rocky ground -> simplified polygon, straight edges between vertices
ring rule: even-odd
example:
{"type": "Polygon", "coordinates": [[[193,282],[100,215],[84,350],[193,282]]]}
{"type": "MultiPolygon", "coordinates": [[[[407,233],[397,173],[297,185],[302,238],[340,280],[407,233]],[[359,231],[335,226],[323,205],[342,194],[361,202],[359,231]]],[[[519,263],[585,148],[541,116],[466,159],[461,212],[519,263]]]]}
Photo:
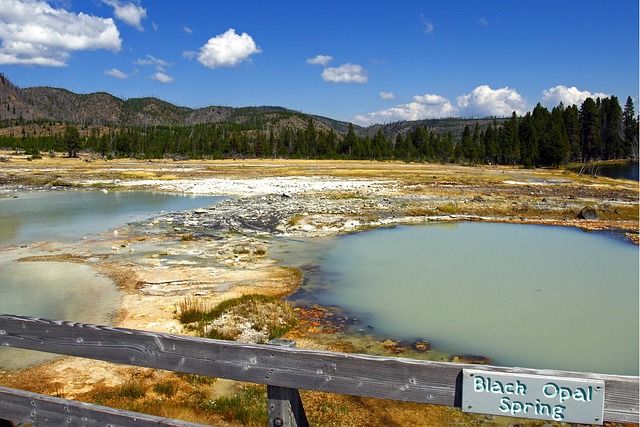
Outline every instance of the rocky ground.
{"type": "MultiPolygon", "coordinates": [[[[175,317],[176,309],[188,294],[210,305],[248,292],[281,296],[289,294],[299,283],[301,273],[277,266],[269,254],[274,241],[268,237],[278,235],[305,237],[329,236],[398,224],[413,224],[431,221],[493,221],[571,226],[591,230],[609,230],[638,243],[638,182],[577,175],[569,171],[447,165],[362,162],[280,161],[194,161],[190,162],[94,161],[58,158],[31,161],[5,152],[0,167],[0,198],[36,188],[50,190],[80,187],[106,191],[134,189],[229,196],[228,200],[211,207],[161,215],[141,228],[123,228],[101,240],[101,256],[97,256],[97,243],[89,241],[70,250],[52,253],[34,248],[31,261],[84,262],[113,279],[125,292],[116,326],[176,333],[186,333],[175,317]]],[[[71,397],[90,399],[91,390],[108,388],[131,380],[133,369],[69,358],[19,373],[0,373],[0,383],[71,397]]],[[[313,395],[304,398],[324,408],[333,408],[326,424],[355,425],[402,425],[404,421],[430,418],[434,425],[466,424],[472,419],[446,408],[427,408],[417,405],[396,405],[392,415],[371,401],[344,397],[326,398],[313,395]]],[[[300,310],[301,325],[312,328],[333,327],[322,307],[300,310]]],[[[353,350],[348,343],[336,341],[331,344],[310,339],[298,330],[298,346],[346,351],[353,350]]],[[[472,420],[477,425],[508,425],[513,422],[481,418],[472,420]]],[[[377,344],[390,353],[402,352],[397,343],[388,340],[377,344]]],[[[236,393],[237,388],[217,386],[210,393],[236,393]]],[[[318,408],[319,420],[327,413],[318,408]]],[[[225,425],[220,418],[210,421],[225,425]]]]}

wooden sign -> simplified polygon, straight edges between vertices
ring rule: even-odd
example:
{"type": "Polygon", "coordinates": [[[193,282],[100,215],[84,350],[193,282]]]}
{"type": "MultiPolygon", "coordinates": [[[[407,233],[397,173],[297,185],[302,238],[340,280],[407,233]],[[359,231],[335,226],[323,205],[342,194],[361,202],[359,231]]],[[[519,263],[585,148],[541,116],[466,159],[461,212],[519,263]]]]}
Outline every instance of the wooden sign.
{"type": "Polygon", "coordinates": [[[595,424],[602,425],[603,421],[605,385],[603,380],[582,379],[496,372],[481,370],[463,369],[462,410],[468,412],[561,422],[595,424]]]}

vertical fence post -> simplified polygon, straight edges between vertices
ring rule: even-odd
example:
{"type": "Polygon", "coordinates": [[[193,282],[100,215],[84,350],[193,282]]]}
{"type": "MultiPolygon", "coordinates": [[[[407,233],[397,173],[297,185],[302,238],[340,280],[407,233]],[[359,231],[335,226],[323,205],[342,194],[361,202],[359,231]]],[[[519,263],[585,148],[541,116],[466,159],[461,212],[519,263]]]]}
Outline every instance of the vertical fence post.
{"type": "MultiPolygon", "coordinates": [[[[279,427],[283,426],[290,427],[308,427],[309,425],[299,393],[298,389],[267,385],[268,402],[269,424],[270,427],[279,427]]],[[[296,346],[296,342],[292,340],[280,339],[275,339],[268,342],[269,345],[293,348],[296,346]]]]}

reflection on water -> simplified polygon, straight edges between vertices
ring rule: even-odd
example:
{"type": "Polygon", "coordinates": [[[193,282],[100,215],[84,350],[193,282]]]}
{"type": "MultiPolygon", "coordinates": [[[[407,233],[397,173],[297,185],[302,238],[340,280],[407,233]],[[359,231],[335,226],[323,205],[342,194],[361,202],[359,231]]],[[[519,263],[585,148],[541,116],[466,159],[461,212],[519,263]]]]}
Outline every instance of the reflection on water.
{"type": "Polygon", "coordinates": [[[498,365],[638,375],[638,247],[610,236],[560,227],[480,223],[444,224],[378,230],[344,237],[322,252],[319,273],[310,274],[303,288],[323,305],[338,305],[360,317],[364,324],[373,325],[379,337],[406,340],[427,339],[439,350],[452,354],[474,354],[489,357],[498,365]]]}
{"type": "Polygon", "coordinates": [[[626,163],[628,164],[623,164],[603,165],[599,166],[597,172],[601,175],[617,179],[622,178],[632,180],[639,181],[639,163],[626,163]]]}

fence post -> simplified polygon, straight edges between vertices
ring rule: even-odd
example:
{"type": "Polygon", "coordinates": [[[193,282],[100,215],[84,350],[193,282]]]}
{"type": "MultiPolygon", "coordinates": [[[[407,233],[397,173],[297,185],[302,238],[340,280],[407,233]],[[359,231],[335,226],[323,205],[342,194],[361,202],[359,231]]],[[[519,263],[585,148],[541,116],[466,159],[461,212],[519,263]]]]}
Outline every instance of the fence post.
{"type": "MultiPolygon", "coordinates": [[[[278,427],[282,426],[291,427],[308,427],[309,425],[299,393],[298,389],[267,385],[268,402],[269,424],[270,427],[278,427]]],[[[293,348],[296,346],[296,342],[292,340],[282,339],[275,339],[268,342],[269,345],[293,348]]]]}

